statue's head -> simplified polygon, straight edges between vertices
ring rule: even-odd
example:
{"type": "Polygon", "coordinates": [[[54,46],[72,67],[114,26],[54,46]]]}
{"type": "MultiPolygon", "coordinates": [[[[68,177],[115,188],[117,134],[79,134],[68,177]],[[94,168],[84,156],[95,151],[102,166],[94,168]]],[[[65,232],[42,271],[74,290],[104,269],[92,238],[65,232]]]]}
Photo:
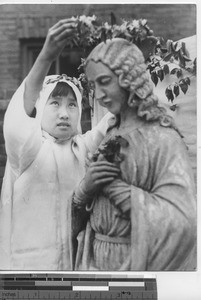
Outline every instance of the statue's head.
{"type": "Polygon", "coordinates": [[[120,86],[129,92],[128,95],[128,104],[136,103],[137,102],[140,106],[140,99],[145,99],[150,95],[154,100],[154,102],[158,100],[153,95],[153,89],[152,84],[149,79],[149,76],[146,70],[146,66],[143,55],[140,49],[134,44],[124,39],[120,38],[115,38],[101,43],[94,48],[87,58],[86,62],[86,66],[91,61],[97,62],[95,63],[101,62],[104,64],[118,76],[118,81],[120,86]]]}
{"type": "MultiPolygon", "coordinates": [[[[126,103],[131,108],[136,108],[137,115],[140,117],[144,117],[146,121],[154,120],[158,120],[162,126],[168,126],[173,127],[177,130],[173,120],[170,116],[167,115],[165,108],[158,106],[158,98],[153,93],[153,85],[150,79],[142,52],[136,45],[122,38],[115,38],[101,43],[95,47],[86,59],[85,66],[86,74],[91,72],[90,76],[93,82],[93,73],[97,76],[103,70],[107,69],[108,74],[112,71],[114,79],[114,87],[109,90],[113,97],[113,104],[116,98],[119,105],[116,104],[116,111],[122,112],[121,111],[124,107],[122,103],[126,103]],[[115,90],[117,90],[116,95],[114,95],[115,90]],[[105,65],[108,68],[104,68],[105,65]]],[[[110,102],[108,105],[108,109],[113,113],[110,109],[110,102]]]]}

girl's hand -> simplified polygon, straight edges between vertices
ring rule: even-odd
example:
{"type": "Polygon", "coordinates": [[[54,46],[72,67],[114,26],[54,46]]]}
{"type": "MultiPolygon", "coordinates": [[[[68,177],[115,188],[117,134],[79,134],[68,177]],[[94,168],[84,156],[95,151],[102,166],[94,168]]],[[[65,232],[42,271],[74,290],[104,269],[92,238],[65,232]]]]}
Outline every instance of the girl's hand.
{"type": "Polygon", "coordinates": [[[45,59],[51,62],[54,61],[64,48],[66,44],[68,38],[72,37],[76,32],[76,22],[71,19],[63,19],[58,22],[48,30],[48,33],[43,47],[40,54],[43,59],[45,59]]]}

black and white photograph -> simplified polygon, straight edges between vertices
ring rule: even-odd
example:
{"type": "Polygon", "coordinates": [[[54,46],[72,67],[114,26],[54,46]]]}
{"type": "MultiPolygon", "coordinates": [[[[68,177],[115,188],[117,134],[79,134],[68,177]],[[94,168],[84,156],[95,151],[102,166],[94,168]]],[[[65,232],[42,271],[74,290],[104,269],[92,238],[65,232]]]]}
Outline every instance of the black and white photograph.
{"type": "Polygon", "coordinates": [[[0,187],[1,191],[0,206],[0,271],[43,271],[144,272],[196,272],[198,267],[197,258],[197,22],[197,5],[192,3],[122,3],[41,4],[37,3],[14,3],[0,4],[0,187]]]}

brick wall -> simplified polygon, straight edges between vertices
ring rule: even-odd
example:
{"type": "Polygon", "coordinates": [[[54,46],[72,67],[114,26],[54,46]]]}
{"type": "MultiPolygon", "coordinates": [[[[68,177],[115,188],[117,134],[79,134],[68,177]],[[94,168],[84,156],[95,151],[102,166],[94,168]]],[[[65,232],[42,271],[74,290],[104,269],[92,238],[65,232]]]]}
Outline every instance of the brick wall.
{"type": "Polygon", "coordinates": [[[95,14],[105,20],[109,21],[111,11],[118,17],[129,19],[130,18],[143,18],[147,19],[150,26],[154,31],[155,35],[175,40],[196,34],[196,5],[188,4],[180,4],[176,5],[164,4],[148,4],[120,5],[108,4],[102,5],[98,4],[88,5],[82,4],[76,5],[68,4],[64,5],[14,4],[0,5],[0,187],[3,175],[6,158],[2,128],[4,114],[7,106],[12,95],[22,80],[22,63],[19,38],[44,38],[49,27],[55,23],[58,19],[84,14],[95,14]]]}

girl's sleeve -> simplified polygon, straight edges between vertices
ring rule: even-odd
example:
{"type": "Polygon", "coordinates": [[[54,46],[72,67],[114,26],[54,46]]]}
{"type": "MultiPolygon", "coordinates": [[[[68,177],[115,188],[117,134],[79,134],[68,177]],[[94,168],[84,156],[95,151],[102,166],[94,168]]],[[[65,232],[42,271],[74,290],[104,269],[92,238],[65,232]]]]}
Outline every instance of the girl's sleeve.
{"type": "Polygon", "coordinates": [[[104,189],[111,202],[119,208],[124,216],[127,215],[131,220],[131,240],[132,270],[139,271],[147,270],[151,271],[176,270],[192,270],[195,265],[192,259],[194,253],[196,237],[196,205],[194,183],[191,169],[184,144],[181,140],[167,137],[166,142],[160,141],[159,150],[154,156],[150,148],[150,168],[152,168],[152,187],[149,191],[137,186],[130,185],[119,179],[115,180],[104,189]]]}
{"type": "Polygon", "coordinates": [[[42,143],[42,139],[41,128],[39,122],[34,118],[28,116],[25,111],[24,106],[24,98],[25,80],[24,80],[13,96],[8,106],[7,110],[5,114],[4,123],[4,131],[5,145],[8,159],[13,170],[18,176],[32,163],[36,156],[40,148],[42,143]]]}
{"type": "Polygon", "coordinates": [[[94,153],[97,148],[102,141],[106,134],[110,122],[113,122],[114,116],[114,115],[109,112],[108,112],[95,127],[88,131],[82,136],[84,140],[85,145],[89,152],[94,153]]]}

